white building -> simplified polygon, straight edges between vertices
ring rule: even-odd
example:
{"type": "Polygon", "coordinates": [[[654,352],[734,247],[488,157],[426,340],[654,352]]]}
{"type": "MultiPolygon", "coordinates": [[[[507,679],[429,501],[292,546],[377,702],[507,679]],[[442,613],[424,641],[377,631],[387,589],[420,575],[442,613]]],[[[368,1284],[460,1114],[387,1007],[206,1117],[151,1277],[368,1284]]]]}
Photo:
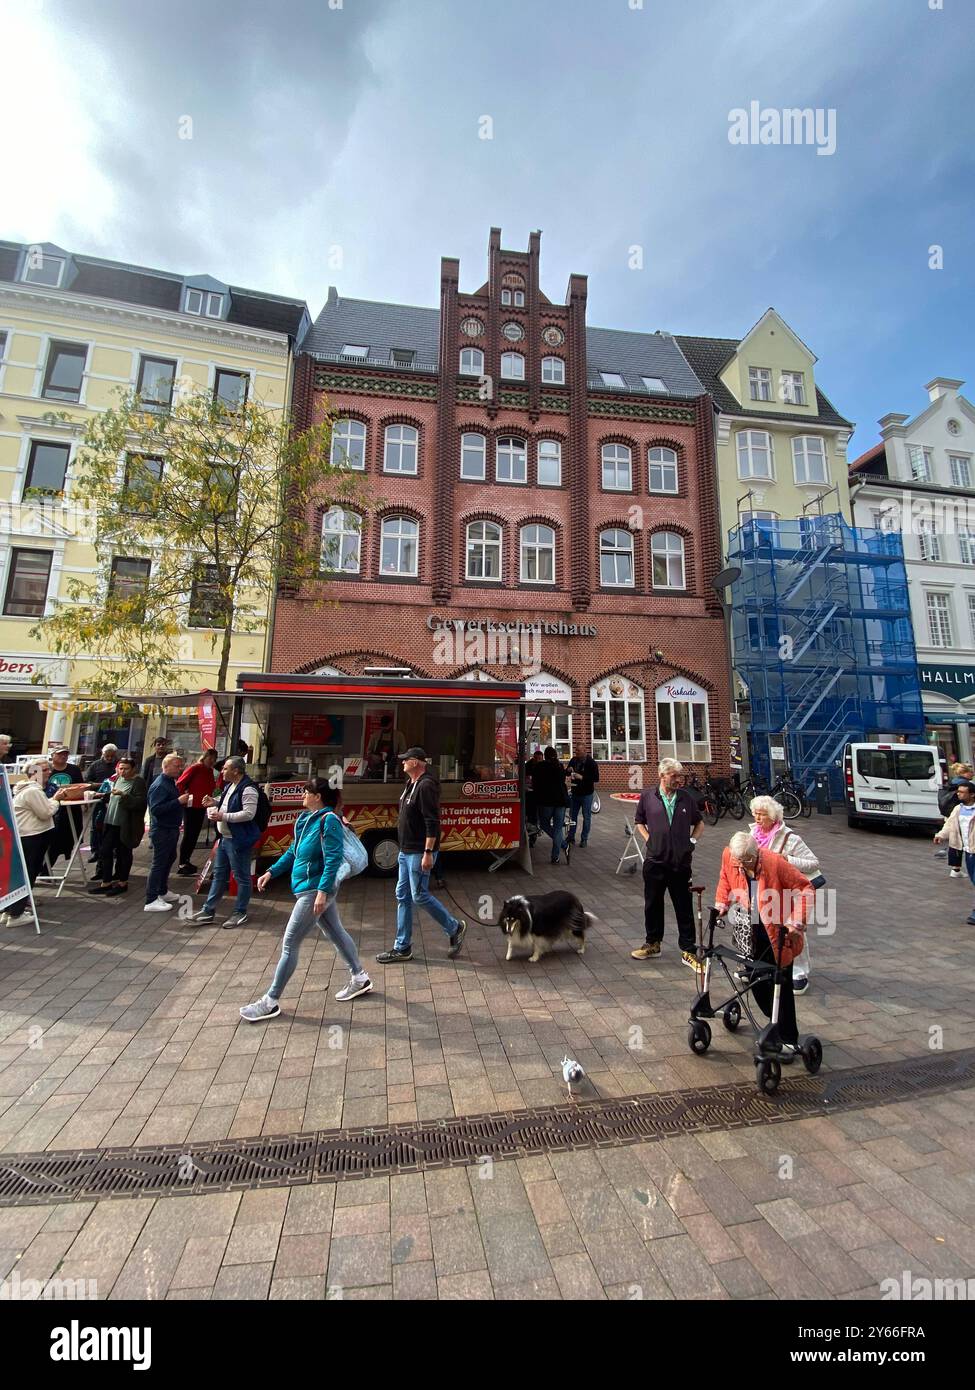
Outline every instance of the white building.
{"type": "Polygon", "coordinates": [[[960,392],[963,381],[937,377],[926,386],[929,405],[913,419],[904,414],[887,413],[879,422],[882,441],[849,465],[855,525],[902,532],[928,739],[941,745],[948,760],[972,761],[975,718],[975,408],[960,392]]]}

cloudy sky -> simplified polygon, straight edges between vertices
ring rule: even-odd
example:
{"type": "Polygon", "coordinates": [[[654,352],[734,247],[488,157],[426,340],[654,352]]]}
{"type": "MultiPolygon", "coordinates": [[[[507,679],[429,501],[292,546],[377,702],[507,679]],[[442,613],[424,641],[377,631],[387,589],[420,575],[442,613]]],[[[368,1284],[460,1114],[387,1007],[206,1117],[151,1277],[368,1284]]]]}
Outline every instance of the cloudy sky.
{"type": "Polygon", "coordinates": [[[819,357],[818,383],[858,426],[850,457],[877,440],[876,419],[890,409],[914,413],[927,401],[920,387],[935,374],[964,378],[975,399],[973,349],[973,141],[971,0],[524,0],[163,0],[0,0],[0,81],[5,113],[0,205],[0,236],[58,243],[70,249],[304,297],[315,315],[332,282],[347,296],[436,305],[441,254],[460,256],[462,289],[483,283],[488,228],[502,226],[504,245],[523,248],[531,229],[542,228],[542,283],[550,298],[562,300],[570,271],[589,274],[589,322],[598,326],[740,337],[773,304],[819,357]],[[763,108],[811,107],[835,111],[835,153],[819,156],[815,147],[730,144],[729,113],[755,101],[763,108]],[[931,246],[942,247],[943,269],[929,268],[931,246]]]}

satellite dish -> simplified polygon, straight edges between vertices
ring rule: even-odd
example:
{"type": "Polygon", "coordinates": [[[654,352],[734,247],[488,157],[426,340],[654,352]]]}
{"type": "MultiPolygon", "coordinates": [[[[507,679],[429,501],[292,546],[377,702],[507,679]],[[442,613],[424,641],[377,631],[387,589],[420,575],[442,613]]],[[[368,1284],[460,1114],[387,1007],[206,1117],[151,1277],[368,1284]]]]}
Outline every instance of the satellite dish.
{"type": "Polygon", "coordinates": [[[735,565],[722,570],[711,581],[713,589],[719,590],[723,589],[734,583],[741,575],[741,569],[735,565]]]}

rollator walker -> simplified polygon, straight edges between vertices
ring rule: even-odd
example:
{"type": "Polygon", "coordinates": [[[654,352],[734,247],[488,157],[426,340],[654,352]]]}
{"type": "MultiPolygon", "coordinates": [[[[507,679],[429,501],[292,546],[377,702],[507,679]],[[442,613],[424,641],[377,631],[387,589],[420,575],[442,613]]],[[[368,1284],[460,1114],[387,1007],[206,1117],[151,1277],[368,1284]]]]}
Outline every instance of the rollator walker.
{"type": "MultiPolygon", "coordinates": [[[[752,1026],[755,1039],[754,1059],[758,1090],[765,1095],[773,1095],[780,1085],[783,1055],[793,1055],[793,1048],[782,1040],[778,1025],[781,989],[785,971],[780,962],[786,933],[780,931],[776,963],[758,961],[714,941],[716,926],[724,930],[725,920],[714,906],[710,910],[705,938],[701,900],[706,888],[701,884],[690,889],[697,897],[696,928],[696,953],[699,961],[698,976],[700,991],[691,1007],[688,1023],[688,1044],[692,1052],[703,1055],[711,1045],[712,1031],[708,1020],[721,1015],[725,1028],[732,1033],[738,1029],[744,1011],[752,1026]],[[758,982],[770,977],[774,985],[771,1019],[767,1024],[760,1022],[752,1011],[748,997],[758,982]],[[711,994],[715,963],[721,967],[733,993],[720,1003],[712,1003],[711,994]],[[739,986],[729,968],[729,960],[745,975],[745,983],[739,986]]],[[[816,1075],[822,1063],[823,1049],[818,1036],[800,1034],[797,1051],[808,1073],[816,1075]]]]}

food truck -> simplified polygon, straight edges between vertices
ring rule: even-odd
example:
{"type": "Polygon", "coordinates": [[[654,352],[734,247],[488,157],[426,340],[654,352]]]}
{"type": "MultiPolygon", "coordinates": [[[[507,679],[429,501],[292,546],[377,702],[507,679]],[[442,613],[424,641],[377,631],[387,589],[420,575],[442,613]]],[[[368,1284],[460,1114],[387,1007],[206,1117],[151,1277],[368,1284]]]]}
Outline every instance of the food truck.
{"type": "Polygon", "coordinates": [[[525,685],[515,682],[428,679],[404,675],[349,676],[243,673],[233,696],[231,746],[236,746],[242,732],[261,752],[248,773],[265,787],[272,807],[270,822],[256,850],[258,858],[276,857],[289,846],[308,777],[324,777],[343,788],[343,813],[365,845],[371,873],[388,877],[397,873],[397,821],[404,774],[397,754],[412,746],[422,747],[441,786],[441,852],[482,851],[492,856],[491,871],[513,857],[530,873],[531,863],[524,828],[525,685]]]}

